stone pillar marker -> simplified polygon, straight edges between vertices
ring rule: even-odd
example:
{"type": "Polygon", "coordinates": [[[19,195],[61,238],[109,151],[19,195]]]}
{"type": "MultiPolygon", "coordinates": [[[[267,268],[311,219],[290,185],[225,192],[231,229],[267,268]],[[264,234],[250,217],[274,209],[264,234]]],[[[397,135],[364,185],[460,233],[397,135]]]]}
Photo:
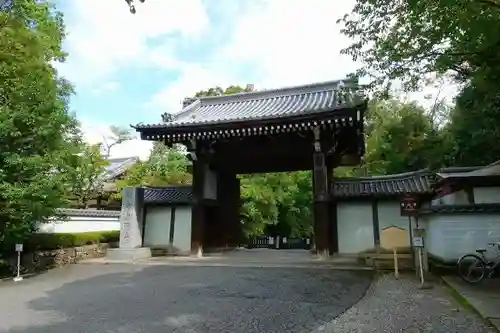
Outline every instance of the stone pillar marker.
{"type": "Polygon", "coordinates": [[[119,247],[125,249],[138,248],[142,247],[142,214],[143,206],[144,188],[129,188],[131,187],[122,189],[122,199],[120,219],[120,238],[119,247]]]}
{"type": "Polygon", "coordinates": [[[120,219],[120,235],[119,248],[115,249],[108,249],[107,258],[111,260],[134,260],[143,259],[151,257],[151,249],[143,247],[143,218],[144,204],[143,200],[144,196],[144,188],[139,188],[129,187],[122,190],[122,201],[120,219]]]}

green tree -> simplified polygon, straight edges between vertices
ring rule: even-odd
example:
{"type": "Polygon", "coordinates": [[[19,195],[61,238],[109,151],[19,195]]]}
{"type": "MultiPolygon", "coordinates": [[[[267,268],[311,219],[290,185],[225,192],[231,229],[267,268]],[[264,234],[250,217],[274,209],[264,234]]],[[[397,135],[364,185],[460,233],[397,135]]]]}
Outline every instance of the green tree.
{"type": "Polygon", "coordinates": [[[101,154],[99,144],[95,145],[84,145],[83,150],[81,153],[75,156],[73,167],[69,177],[68,190],[71,197],[76,198],[78,205],[83,208],[88,208],[89,201],[96,198],[102,192],[105,181],[105,168],[109,163],[101,154]]]}
{"type": "Polygon", "coordinates": [[[160,143],[154,145],[152,152],[148,160],[144,162],[137,162],[132,168],[128,170],[126,176],[122,179],[115,182],[117,189],[117,193],[113,196],[116,198],[121,198],[121,188],[144,185],[155,186],[178,185],[191,183],[192,177],[187,171],[188,163],[184,153],[176,148],[169,148],[160,143]]]}
{"type": "Polygon", "coordinates": [[[392,174],[418,170],[425,168],[435,169],[445,164],[451,149],[451,142],[446,131],[442,130],[439,122],[434,121],[433,115],[415,103],[407,103],[392,99],[387,100],[371,99],[366,116],[365,130],[366,136],[366,149],[362,165],[350,168],[344,167],[335,170],[336,177],[349,177],[392,174]]]}
{"type": "Polygon", "coordinates": [[[28,233],[35,229],[37,223],[42,222],[54,214],[55,209],[65,204],[64,194],[71,160],[80,140],[77,120],[68,113],[67,103],[72,91],[71,86],[58,75],[50,63],[64,59],[65,55],[61,48],[64,31],[62,16],[44,1],[15,0],[7,11],[0,12],[0,203],[0,244],[5,248],[10,249],[13,242],[22,238],[28,233]]]}
{"type": "Polygon", "coordinates": [[[500,94],[495,92],[496,86],[489,90],[482,89],[471,83],[464,88],[457,97],[455,107],[452,111],[449,123],[445,128],[447,134],[452,140],[452,149],[448,159],[448,163],[461,166],[484,165],[497,161],[500,157],[500,111],[500,94]]]}
{"type": "Polygon", "coordinates": [[[398,173],[426,168],[435,168],[441,166],[443,162],[443,156],[446,152],[447,146],[444,138],[438,128],[433,127],[429,114],[422,108],[413,103],[402,103],[395,100],[384,101],[374,100],[370,104],[367,129],[368,136],[366,140],[367,150],[364,159],[369,174],[385,174],[398,173]]]}
{"type": "Polygon", "coordinates": [[[500,66],[500,5],[497,0],[421,0],[417,1],[395,0],[357,0],[353,11],[342,19],[343,27],[342,32],[352,39],[352,44],[342,51],[356,60],[361,60],[364,65],[357,74],[361,76],[370,75],[375,79],[374,84],[389,83],[395,79],[400,79],[407,90],[412,90],[420,86],[430,73],[444,74],[452,72],[458,81],[465,82],[474,77],[479,78],[490,77],[492,82],[498,78],[500,66]]]}

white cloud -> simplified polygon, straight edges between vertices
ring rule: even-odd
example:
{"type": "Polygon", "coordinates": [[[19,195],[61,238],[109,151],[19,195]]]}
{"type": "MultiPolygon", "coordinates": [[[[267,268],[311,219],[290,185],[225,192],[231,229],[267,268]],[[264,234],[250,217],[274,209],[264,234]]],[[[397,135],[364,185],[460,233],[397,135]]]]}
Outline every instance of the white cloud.
{"type": "Polygon", "coordinates": [[[236,78],[229,73],[227,73],[220,71],[215,71],[198,64],[183,64],[178,67],[180,74],[176,80],[159,91],[153,96],[149,106],[156,108],[160,105],[162,112],[167,112],[174,113],[179,111],[182,107],[182,100],[184,97],[192,95],[194,92],[218,85],[223,86],[228,86],[236,83],[236,78]]]}
{"type": "Polygon", "coordinates": [[[222,56],[236,61],[247,60],[254,64],[261,73],[261,81],[256,83],[268,87],[290,85],[344,78],[349,73],[355,70],[356,66],[349,57],[340,55],[340,50],[348,44],[348,40],[339,33],[340,26],[336,22],[337,18],[351,10],[353,1],[312,0],[304,1],[269,0],[264,8],[257,8],[245,16],[239,19],[229,45],[221,52],[222,56]]]}
{"type": "MultiPolygon", "coordinates": [[[[238,2],[233,12],[229,38],[211,55],[204,55],[205,62],[190,61],[176,57],[177,45],[191,42],[196,45],[202,32],[206,32],[211,26],[201,0],[148,0],[143,4],[137,3],[137,15],[130,14],[123,0],[104,1],[94,0],[70,0],[72,9],[66,13],[69,35],[66,46],[70,54],[69,62],[61,67],[62,73],[79,86],[96,87],[96,93],[113,90],[114,74],[121,69],[132,65],[147,69],[160,69],[175,70],[179,74],[176,79],[161,86],[145,107],[157,113],[180,111],[182,98],[200,90],[219,85],[254,83],[260,89],[330,80],[343,78],[359,66],[347,56],[340,55],[340,50],[349,44],[349,40],[341,34],[336,20],[351,10],[355,1],[309,0],[266,0],[244,3],[251,5],[243,12],[237,12],[243,2],[238,2]],[[108,82],[101,86],[97,82],[108,82]]],[[[113,154],[122,156],[149,153],[150,142],[133,141],[137,143],[125,143],[114,149],[113,154]]],[[[108,125],[98,125],[93,121],[86,131],[87,136],[101,138],[108,125]]],[[[408,96],[423,101],[423,96],[435,93],[435,88],[408,96]]],[[[224,9],[225,1],[214,1],[209,4],[224,9]]],[[[446,85],[446,94],[454,95],[455,90],[446,85]]]]}
{"type": "Polygon", "coordinates": [[[137,15],[131,15],[124,0],[87,0],[83,1],[72,0],[65,13],[68,33],[65,46],[70,55],[66,63],[58,66],[66,77],[79,85],[91,84],[115,72],[120,68],[140,61],[143,57],[147,57],[149,49],[148,42],[152,39],[164,37],[175,33],[184,38],[194,38],[206,29],[209,23],[206,13],[201,0],[149,0],[144,4],[137,2],[137,15]]]}
{"type": "MultiPolygon", "coordinates": [[[[349,56],[341,55],[340,51],[351,43],[349,39],[340,33],[341,26],[335,22],[351,10],[354,4],[353,0],[342,1],[322,0],[293,1],[285,0],[266,0],[257,3],[244,14],[235,17],[235,24],[230,40],[214,54],[211,61],[202,64],[173,62],[170,56],[166,64],[177,68],[181,73],[176,81],[170,82],[152,98],[152,103],[163,107],[162,112],[180,110],[180,100],[185,96],[191,95],[195,92],[215,85],[226,86],[230,84],[253,83],[259,88],[271,88],[339,79],[343,79],[361,65],[353,61],[349,56]],[[247,77],[242,77],[241,72],[258,79],[249,81],[247,77]]],[[[408,99],[415,99],[428,106],[437,93],[437,88],[427,87],[423,91],[404,95],[408,99]],[[431,95],[428,101],[423,97],[431,95]]],[[[456,92],[456,87],[445,84],[439,96],[453,96],[456,92]]]]}
{"type": "MultiPolygon", "coordinates": [[[[138,137],[134,139],[126,141],[113,147],[110,154],[112,158],[127,157],[137,156],[142,160],[148,159],[152,148],[153,142],[149,141],[143,141],[138,137]]],[[[109,137],[112,135],[109,124],[99,123],[86,118],[81,120],[81,125],[86,141],[91,144],[102,142],[104,137],[109,137]]]]}
{"type": "MultiPolygon", "coordinates": [[[[357,67],[348,57],[339,55],[341,48],[347,45],[347,40],[340,35],[334,12],[340,15],[349,11],[353,3],[352,1],[342,2],[327,0],[290,1],[282,0],[270,0],[257,3],[244,14],[235,17],[235,27],[227,44],[217,50],[210,61],[202,64],[174,62],[171,57],[166,57],[165,65],[174,66],[181,72],[176,81],[169,83],[153,96],[151,103],[165,108],[161,111],[175,112],[180,110],[180,102],[183,97],[191,95],[197,91],[217,85],[222,86],[251,83],[259,87],[268,88],[343,78],[357,67]],[[254,83],[239,74],[249,72],[258,78],[254,83]]],[[[161,59],[157,54],[153,59],[161,59]]]]}

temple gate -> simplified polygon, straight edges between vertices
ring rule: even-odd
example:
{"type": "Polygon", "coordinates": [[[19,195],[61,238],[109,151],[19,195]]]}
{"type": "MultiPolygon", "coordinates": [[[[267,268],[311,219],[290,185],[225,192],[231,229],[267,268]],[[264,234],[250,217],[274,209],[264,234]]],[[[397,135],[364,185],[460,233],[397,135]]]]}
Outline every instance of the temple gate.
{"type": "Polygon", "coordinates": [[[203,248],[237,245],[241,234],[241,224],[239,220],[240,185],[237,174],[312,170],[314,202],[314,242],[318,254],[326,255],[338,252],[337,217],[335,200],[330,191],[333,169],[338,166],[359,164],[364,151],[363,123],[367,102],[359,93],[356,81],[343,80],[293,87],[195,99],[168,123],[152,124],[140,124],[134,127],[144,140],[164,141],[166,145],[182,144],[187,147],[189,157],[193,163],[193,186],[194,204],[192,214],[192,236],[191,249],[194,254],[201,254],[203,248]]]}

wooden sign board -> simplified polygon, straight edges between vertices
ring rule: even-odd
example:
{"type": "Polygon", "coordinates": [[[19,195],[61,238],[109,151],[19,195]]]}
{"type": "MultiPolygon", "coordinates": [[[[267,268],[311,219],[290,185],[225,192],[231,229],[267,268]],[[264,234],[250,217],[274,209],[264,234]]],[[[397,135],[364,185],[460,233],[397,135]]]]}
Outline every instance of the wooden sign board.
{"type": "Polygon", "coordinates": [[[408,230],[395,226],[389,226],[389,227],[382,229],[380,235],[380,246],[385,249],[394,250],[400,248],[409,247],[408,240],[408,230]]]}
{"type": "Polygon", "coordinates": [[[409,196],[408,197],[404,197],[400,202],[401,214],[401,216],[415,216],[417,215],[420,208],[419,202],[417,198],[409,196]]]}

